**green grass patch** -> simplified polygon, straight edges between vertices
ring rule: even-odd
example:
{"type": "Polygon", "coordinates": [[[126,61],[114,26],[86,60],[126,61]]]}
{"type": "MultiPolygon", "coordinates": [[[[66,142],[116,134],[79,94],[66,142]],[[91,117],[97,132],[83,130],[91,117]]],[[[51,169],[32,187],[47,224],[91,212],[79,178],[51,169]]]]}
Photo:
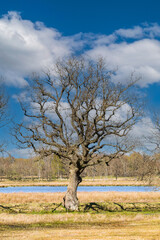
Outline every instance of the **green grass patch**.
{"type": "MultiPolygon", "coordinates": [[[[90,202],[85,204],[81,204],[79,207],[79,211],[80,213],[85,212],[95,213],[112,212],[160,212],[160,203],[148,203],[144,202],[144,203],[139,202],[135,203],[131,203],[111,202],[90,202]]],[[[64,208],[62,204],[54,203],[26,203],[24,204],[8,204],[0,205],[0,213],[5,213],[3,212],[9,213],[13,213],[18,214],[16,213],[35,214],[58,213],[66,213],[66,209],[64,208]]]]}

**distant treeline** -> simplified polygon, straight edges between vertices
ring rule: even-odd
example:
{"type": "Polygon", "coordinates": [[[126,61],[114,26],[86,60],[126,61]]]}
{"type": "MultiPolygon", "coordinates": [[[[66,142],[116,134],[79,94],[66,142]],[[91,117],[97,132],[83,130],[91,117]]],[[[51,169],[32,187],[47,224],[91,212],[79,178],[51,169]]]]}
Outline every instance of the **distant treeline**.
{"type": "MultiPolygon", "coordinates": [[[[2,157],[0,159],[0,179],[6,178],[12,180],[35,179],[46,180],[50,180],[62,178],[67,178],[69,170],[67,165],[63,164],[62,160],[55,156],[50,157],[42,159],[40,158],[18,159],[11,157],[6,158],[2,157]]],[[[153,176],[160,176],[160,154],[156,154],[153,156],[149,156],[135,152],[131,154],[131,155],[112,160],[108,166],[104,163],[92,167],[88,167],[83,173],[83,177],[89,177],[94,178],[98,176],[104,176],[102,177],[112,176],[116,178],[121,177],[134,177],[138,180],[146,180],[152,181],[153,176]]]]}

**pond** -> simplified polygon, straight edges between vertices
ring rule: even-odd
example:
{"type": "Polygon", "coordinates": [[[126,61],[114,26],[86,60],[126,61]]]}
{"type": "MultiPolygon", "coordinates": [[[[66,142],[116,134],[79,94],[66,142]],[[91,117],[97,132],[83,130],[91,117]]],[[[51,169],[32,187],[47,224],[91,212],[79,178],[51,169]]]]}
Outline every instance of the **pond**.
{"type": "MultiPolygon", "coordinates": [[[[115,191],[122,192],[147,192],[156,191],[160,192],[160,188],[151,187],[147,186],[79,186],[78,189],[79,192],[90,192],[94,191],[103,192],[115,191]]],[[[40,192],[62,192],[66,192],[67,188],[66,186],[24,186],[22,187],[0,187],[0,193],[6,193],[23,192],[27,193],[40,192]]]]}

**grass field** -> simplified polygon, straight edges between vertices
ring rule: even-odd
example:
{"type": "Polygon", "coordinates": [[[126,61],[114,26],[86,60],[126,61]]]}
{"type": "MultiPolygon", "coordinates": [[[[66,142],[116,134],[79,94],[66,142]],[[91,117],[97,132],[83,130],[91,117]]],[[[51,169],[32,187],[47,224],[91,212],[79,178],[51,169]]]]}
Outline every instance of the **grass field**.
{"type": "MultiPolygon", "coordinates": [[[[62,201],[63,197],[65,193],[0,193],[0,240],[59,240],[63,239],[68,240],[142,240],[160,240],[160,192],[141,192],[143,193],[131,192],[79,192],[78,195],[81,205],[80,212],[66,212],[62,206],[55,211],[52,211],[53,207],[59,205],[62,201]],[[106,204],[110,204],[109,210],[100,209],[102,208],[95,209],[96,203],[99,203],[100,207],[106,204]],[[113,208],[113,205],[119,203],[125,208],[123,209],[113,208]],[[91,208],[84,212],[84,205],[91,205],[91,208]],[[138,206],[138,208],[127,210],[130,205],[138,206]],[[146,205],[149,209],[146,210],[146,205]]],[[[140,185],[132,182],[134,180],[128,179],[122,179],[115,182],[113,179],[107,181],[101,180],[101,184],[108,185],[108,181],[110,181],[111,185],[133,185],[140,185]]],[[[64,181],[52,182],[36,182],[35,185],[66,185],[68,181],[62,180],[64,181]]],[[[12,182],[15,186],[19,185],[33,185],[32,182],[12,182]]],[[[93,185],[98,184],[99,180],[93,181],[93,185]]],[[[90,185],[91,180],[85,180],[90,185]]],[[[11,182],[4,182],[10,186],[11,182]]],[[[1,186],[5,183],[2,181],[1,186]]]]}
{"type": "Polygon", "coordinates": [[[12,214],[0,214],[0,233],[1,239],[16,240],[25,239],[32,240],[59,240],[63,239],[68,240],[104,240],[108,239],[113,240],[140,240],[144,239],[149,240],[156,240],[160,239],[160,214],[156,213],[144,213],[146,214],[138,213],[129,213],[125,214],[119,213],[94,214],[88,213],[66,213],[64,214],[49,214],[37,215],[29,214],[31,215],[19,214],[18,215],[12,214]]]}
{"type": "MultiPolygon", "coordinates": [[[[6,205],[10,206],[14,205],[16,209],[20,209],[22,205],[28,207],[26,213],[8,212],[8,209],[0,213],[0,239],[15,240],[58,240],[62,239],[69,240],[104,240],[108,239],[113,240],[160,240],[160,208],[149,211],[139,212],[123,211],[119,212],[101,211],[97,212],[93,210],[85,212],[82,211],[73,213],[71,212],[65,212],[65,210],[46,214],[46,208],[52,203],[61,203],[64,193],[11,193],[9,194],[0,194],[0,207],[6,205]],[[41,213],[41,208],[45,206],[45,211],[41,213]],[[29,208],[31,211],[27,212],[29,208]]],[[[77,194],[82,205],[91,202],[122,202],[128,204],[134,202],[138,204],[145,203],[149,204],[160,203],[160,192],[140,193],[136,193],[132,192],[130,193],[108,192],[110,193],[95,192],[85,193],[81,192],[77,194]]]]}

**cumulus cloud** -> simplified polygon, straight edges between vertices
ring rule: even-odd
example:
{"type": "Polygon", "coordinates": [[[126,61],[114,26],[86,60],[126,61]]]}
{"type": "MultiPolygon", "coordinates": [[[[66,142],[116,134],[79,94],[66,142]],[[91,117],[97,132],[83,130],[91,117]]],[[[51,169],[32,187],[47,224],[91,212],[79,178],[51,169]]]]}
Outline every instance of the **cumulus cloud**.
{"type": "Polygon", "coordinates": [[[117,74],[114,80],[124,82],[129,78],[131,72],[135,72],[136,77],[142,76],[139,82],[140,86],[145,87],[153,83],[160,81],[160,27],[157,23],[151,24],[144,24],[140,26],[135,26],[132,28],[115,30],[111,35],[105,35],[90,33],[81,33],[71,36],[64,36],[56,29],[46,27],[43,23],[39,22],[34,23],[29,20],[23,20],[18,12],[10,12],[1,18],[0,19],[0,49],[1,53],[0,60],[0,77],[2,75],[6,84],[22,87],[26,85],[27,76],[34,72],[39,72],[46,67],[51,67],[57,58],[61,58],[71,55],[69,54],[80,52],[94,59],[101,56],[105,59],[109,68],[118,68],[117,74]]]}
{"type": "Polygon", "coordinates": [[[44,27],[43,23],[38,22],[34,23],[28,20],[23,20],[18,13],[14,12],[9,12],[8,14],[3,16],[0,20],[0,50],[1,54],[0,59],[0,74],[5,77],[5,81],[9,84],[13,84],[18,86],[22,86],[26,84],[25,77],[32,72],[40,70],[45,67],[49,67],[53,63],[55,59],[59,57],[63,57],[70,54],[72,51],[71,47],[76,47],[76,44],[72,44],[72,39],[66,38],[61,35],[56,29],[44,27]],[[69,43],[70,40],[71,46],[69,43]]]}
{"type": "Polygon", "coordinates": [[[99,36],[94,42],[94,46],[86,52],[87,56],[96,59],[101,56],[105,59],[108,67],[109,68],[113,69],[118,68],[117,73],[114,77],[115,82],[116,81],[125,83],[130,77],[134,71],[135,78],[141,78],[138,84],[142,87],[145,87],[153,83],[160,81],[160,26],[157,24],[146,24],[143,26],[136,26],[132,28],[128,29],[121,29],[117,30],[112,34],[108,36],[99,36]]]}
{"type": "Polygon", "coordinates": [[[129,29],[120,29],[115,32],[116,34],[122,37],[127,38],[133,38],[138,39],[143,37],[143,31],[142,27],[138,26],[133,27],[135,28],[129,29]]]}
{"type": "Polygon", "coordinates": [[[92,58],[96,58],[101,56],[110,64],[108,65],[110,68],[114,68],[118,67],[117,74],[114,79],[118,81],[124,82],[128,79],[131,73],[135,72],[136,77],[141,76],[141,81],[138,83],[143,87],[148,84],[158,82],[160,81],[160,41],[153,39],[140,39],[142,40],[135,41],[131,43],[124,42],[120,43],[114,43],[107,46],[105,45],[97,46],[93,49],[89,50],[87,54],[92,58]]]}

